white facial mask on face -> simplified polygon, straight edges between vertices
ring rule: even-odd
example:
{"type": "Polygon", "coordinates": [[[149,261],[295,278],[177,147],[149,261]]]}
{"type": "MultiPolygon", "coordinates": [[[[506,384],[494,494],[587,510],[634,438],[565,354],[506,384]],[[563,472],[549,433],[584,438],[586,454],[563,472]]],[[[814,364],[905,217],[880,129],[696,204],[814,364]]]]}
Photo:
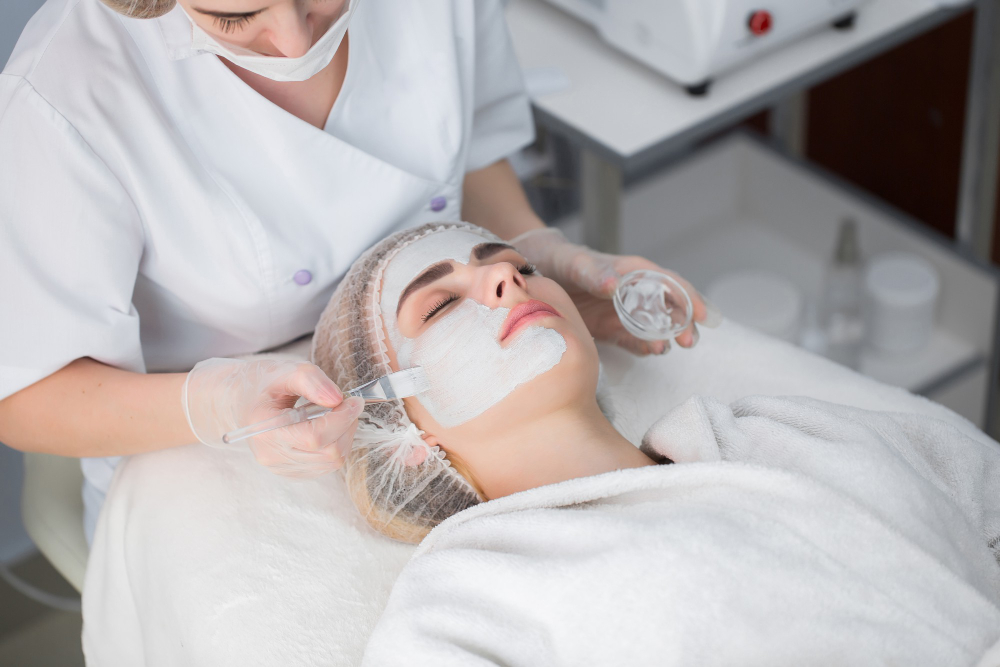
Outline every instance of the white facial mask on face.
{"type": "Polygon", "coordinates": [[[296,81],[304,81],[312,77],[329,65],[337,51],[347,31],[349,23],[360,0],[348,0],[343,13],[328,29],[324,34],[304,55],[294,58],[268,56],[234,45],[224,43],[211,36],[192,20],[192,46],[195,50],[214,54],[224,58],[240,67],[272,80],[281,82],[296,81]]]}
{"type": "Polygon", "coordinates": [[[454,306],[415,339],[405,338],[399,331],[395,315],[399,297],[407,285],[429,266],[447,259],[468,265],[473,248],[489,240],[469,231],[450,230],[429,235],[404,248],[389,264],[384,275],[380,304],[383,320],[401,368],[421,366],[427,374],[431,388],[417,398],[442,427],[451,428],[470,421],[501,401],[519,386],[539,376],[558,364],[566,350],[566,340],[556,331],[538,326],[524,328],[504,349],[499,342],[500,330],[510,310],[506,308],[491,309],[468,298],[454,306]]]}

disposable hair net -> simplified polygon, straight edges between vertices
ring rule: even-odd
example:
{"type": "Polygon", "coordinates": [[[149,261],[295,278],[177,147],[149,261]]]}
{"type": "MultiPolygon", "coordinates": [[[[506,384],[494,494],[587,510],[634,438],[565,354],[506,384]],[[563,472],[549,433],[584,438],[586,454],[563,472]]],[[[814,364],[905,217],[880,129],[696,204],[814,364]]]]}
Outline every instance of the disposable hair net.
{"type": "MultiPolygon", "coordinates": [[[[361,416],[353,447],[346,460],[343,471],[353,500],[368,523],[380,532],[400,541],[417,542],[444,519],[480,502],[480,497],[467,480],[455,470],[439,448],[427,446],[421,432],[410,420],[400,399],[390,402],[367,405],[361,416]]],[[[500,241],[497,237],[474,225],[453,222],[428,224],[396,233],[373,247],[357,260],[342,280],[322,315],[314,335],[312,359],[339,386],[345,390],[391,373],[380,306],[381,290],[385,269],[401,250],[421,238],[448,230],[466,230],[483,236],[485,241],[500,241]]]]}

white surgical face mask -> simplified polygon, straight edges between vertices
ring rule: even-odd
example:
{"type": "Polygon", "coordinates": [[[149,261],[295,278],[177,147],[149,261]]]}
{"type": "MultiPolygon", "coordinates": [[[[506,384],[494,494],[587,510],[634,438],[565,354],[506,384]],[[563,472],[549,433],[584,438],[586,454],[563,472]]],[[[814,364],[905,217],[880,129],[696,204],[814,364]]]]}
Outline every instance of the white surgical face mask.
{"type": "Polygon", "coordinates": [[[446,259],[468,265],[474,247],[489,240],[474,233],[462,230],[447,230],[421,238],[402,250],[391,260],[384,274],[380,305],[383,320],[401,368],[421,366],[427,374],[431,389],[418,397],[421,403],[441,426],[450,428],[470,421],[501,401],[518,387],[546,372],[558,364],[566,350],[566,341],[557,331],[534,325],[523,330],[504,348],[499,343],[500,330],[510,310],[506,308],[491,309],[468,298],[453,307],[414,339],[403,337],[398,328],[396,310],[401,293],[409,283],[428,267],[446,259]]]}
{"type": "Polygon", "coordinates": [[[304,55],[294,58],[268,56],[234,45],[224,43],[211,36],[192,20],[192,48],[198,51],[211,53],[224,58],[240,67],[272,80],[281,82],[296,81],[304,81],[312,77],[329,65],[337,51],[347,31],[350,20],[360,0],[348,0],[340,18],[335,21],[324,34],[304,55]]]}

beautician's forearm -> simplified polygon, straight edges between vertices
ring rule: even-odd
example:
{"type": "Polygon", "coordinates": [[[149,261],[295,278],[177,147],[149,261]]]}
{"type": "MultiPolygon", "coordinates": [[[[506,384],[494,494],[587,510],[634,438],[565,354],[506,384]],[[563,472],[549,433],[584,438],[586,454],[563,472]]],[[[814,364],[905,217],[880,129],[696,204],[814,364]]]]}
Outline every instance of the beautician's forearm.
{"type": "Polygon", "coordinates": [[[124,371],[85,358],[76,360],[59,371],[0,401],[0,441],[16,449],[75,457],[125,455],[168,448],[198,441],[189,428],[181,403],[181,395],[185,374],[141,374],[124,371]]]}
{"type": "Polygon", "coordinates": [[[519,179],[508,161],[504,159],[489,166],[467,174],[464,182],[462,215],[464,220],[488,229],[501,238],[508,240],[533,229],[544,227],[544,223],[535,213],[531,207],[519,179]]]}

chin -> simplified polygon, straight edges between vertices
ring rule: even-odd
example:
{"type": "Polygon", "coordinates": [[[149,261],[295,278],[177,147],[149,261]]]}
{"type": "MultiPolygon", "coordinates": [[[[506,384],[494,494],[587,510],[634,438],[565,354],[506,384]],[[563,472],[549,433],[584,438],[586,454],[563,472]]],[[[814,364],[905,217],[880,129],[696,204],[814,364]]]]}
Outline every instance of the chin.
{"type": "Polygon", "coordinates": [[[558,364],[548,371],[519,387],[515,391],[504,403],[515,397],[527,413],[545,414],[595,396],[599,373],[599,362],[596,347],[589,337],[584,342],[565,335],[567,347],[566,351],[558,364]]]}

